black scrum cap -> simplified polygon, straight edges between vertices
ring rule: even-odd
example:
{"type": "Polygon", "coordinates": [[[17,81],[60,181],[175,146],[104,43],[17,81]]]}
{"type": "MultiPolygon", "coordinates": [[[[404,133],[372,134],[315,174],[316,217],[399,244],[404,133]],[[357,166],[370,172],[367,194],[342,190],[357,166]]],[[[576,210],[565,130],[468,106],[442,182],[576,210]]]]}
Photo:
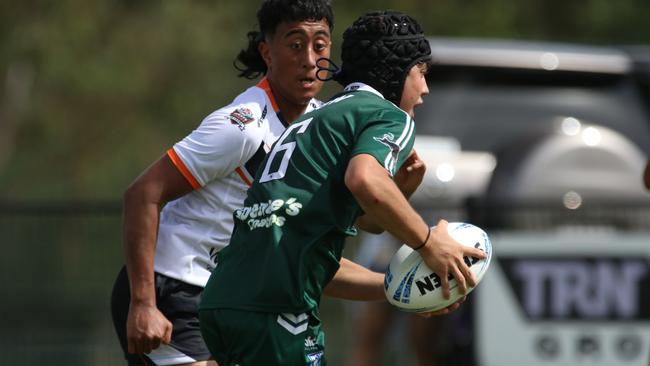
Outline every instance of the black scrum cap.
{"type": "Polygon", "coordinates": [[[381,92],[386,99],[398,105],[400,103],[404,82],[409,71],[413,65],[422,62],[430,62],[431,54],[429,43],[425,37],[421,28],[417,22],[408,15],[395,11],[379,11],[365,14],[359,18],[344,32],[341,58],[342,62],[341,70],[332,77],[343,85],[358,81],[369,85],[381,92]]]}

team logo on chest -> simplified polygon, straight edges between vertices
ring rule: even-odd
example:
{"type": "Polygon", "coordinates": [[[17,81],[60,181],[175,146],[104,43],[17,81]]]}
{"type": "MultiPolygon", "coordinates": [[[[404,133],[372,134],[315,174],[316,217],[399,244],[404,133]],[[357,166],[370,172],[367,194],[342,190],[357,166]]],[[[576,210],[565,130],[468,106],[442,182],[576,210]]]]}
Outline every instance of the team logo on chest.
{"type": "Polygon", "coordinates": [[[236,109],[229,115],[230,122],[235,125],[237,125],[240,130],[243,131],[245,130],[245,125],[254,121],[255,121],[254,115],[251,110],[245,107],[240,108],[236,109]]]}

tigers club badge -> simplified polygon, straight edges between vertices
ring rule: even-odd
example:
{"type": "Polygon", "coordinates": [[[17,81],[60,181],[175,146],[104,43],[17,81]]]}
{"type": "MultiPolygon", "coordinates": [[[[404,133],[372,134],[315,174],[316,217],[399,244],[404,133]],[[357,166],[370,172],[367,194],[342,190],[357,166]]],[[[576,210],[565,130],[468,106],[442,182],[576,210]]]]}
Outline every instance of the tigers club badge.
{"type": "Polygon", "coordinates": [[[230,122],[238,127],[241,131],[245,130],[245,125],[254,121],[255,121],[254,115],[250,109],[243,107],[236,109],[229,115],[230,122]]]}

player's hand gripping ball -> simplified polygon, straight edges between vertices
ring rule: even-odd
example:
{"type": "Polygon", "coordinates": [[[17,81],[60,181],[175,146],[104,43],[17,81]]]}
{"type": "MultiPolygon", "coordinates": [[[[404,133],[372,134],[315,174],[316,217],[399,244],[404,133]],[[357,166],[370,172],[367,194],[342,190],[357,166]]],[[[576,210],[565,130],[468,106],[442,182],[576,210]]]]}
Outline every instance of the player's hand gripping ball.
{"type": "MultiPolygon", "coordinates": [[[[405,244],[393,256],[385,275],[384,287],[387,300],[393,305],[404,311],[411,312],[432,312],[445,308],[454,303],[473,290],[472,286],[468,288],[466,294],[460,294],[457,282],[450,274],[450,298],[444,300],[440,278],[424,262],[419,253],[405,244]]],[[[487,254],[487,259],[481,259],[470,257],[465,257],[465,262],[469,267],[474,276],[477,285],[483,278],[489,266],[492,255],[492,246],[487,234],[479,227],[466,223],[455,222],[448,224],[448,231],[452,238],[464,245],[478,248],[487,254]]]]}

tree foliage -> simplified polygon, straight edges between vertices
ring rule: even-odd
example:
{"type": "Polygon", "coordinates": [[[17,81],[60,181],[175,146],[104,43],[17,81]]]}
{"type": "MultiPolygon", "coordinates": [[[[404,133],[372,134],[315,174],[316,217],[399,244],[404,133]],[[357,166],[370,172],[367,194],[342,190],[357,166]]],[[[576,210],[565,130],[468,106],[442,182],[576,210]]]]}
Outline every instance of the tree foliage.
{"type": "MultiPolygon", "coordinates": [[[[196,127],[204,116],[229,101],[251,82],[237,77],[231,63],[238,50],[246,44],[245,33],[255,27],[258,1],[149,1],[24,0],[0,2],[0,192],[0,199],[116,199],[134,177],[175,142],[196,127]]],[[[334,0],[336,19],[333,54],[336,60],[342,31],[359,15],[369,10],[388,8],[401,10],[415,16],[429,34],[443,36],[492,37],[567,41],[602,44],[642,44],[650,42],[650,27],[644,26],[650,12],[650,3],[639,0],[581,0],[571,1],[545,0],[465,0],[443,1],[407,0],[360,0],[350,1],[334,0]]],[[[330,84],[322,95],[326,97],[338,88],[330,84]]]]}

